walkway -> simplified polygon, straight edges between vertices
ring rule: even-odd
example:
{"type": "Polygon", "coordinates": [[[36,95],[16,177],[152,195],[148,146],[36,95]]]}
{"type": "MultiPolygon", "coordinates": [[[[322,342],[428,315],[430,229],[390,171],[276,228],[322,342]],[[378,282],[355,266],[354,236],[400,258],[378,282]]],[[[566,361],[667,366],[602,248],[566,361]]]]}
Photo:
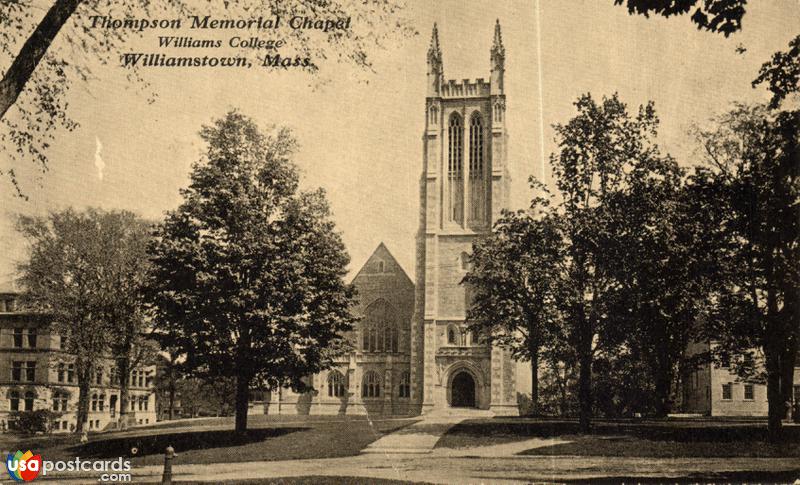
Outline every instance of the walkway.
{"type": "Polygon", "coordinates": [[[439,439],[452,427],[464,420],[490,417],[494,415],[489,411],[470,409],[448,409],[421,416],[422,420],[412,425],[385,436],[372,443],[362,451],[362,454],[424,454],[431,453],[439,439]]]}

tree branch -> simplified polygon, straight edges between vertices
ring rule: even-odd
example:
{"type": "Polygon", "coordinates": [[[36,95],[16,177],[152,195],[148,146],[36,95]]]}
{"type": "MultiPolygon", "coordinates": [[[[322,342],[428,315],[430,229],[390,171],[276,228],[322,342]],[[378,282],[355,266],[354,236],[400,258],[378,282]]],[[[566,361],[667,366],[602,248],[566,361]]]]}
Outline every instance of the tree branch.
{"type": "Polygon", "coordinates": [[[10,107],[14,104],[53,41],[63,26],[83,0],[57,0],[47,13],[31,35],[23,45],[19,53],[0,81],[0,119],[4,116],[10,107]]]}

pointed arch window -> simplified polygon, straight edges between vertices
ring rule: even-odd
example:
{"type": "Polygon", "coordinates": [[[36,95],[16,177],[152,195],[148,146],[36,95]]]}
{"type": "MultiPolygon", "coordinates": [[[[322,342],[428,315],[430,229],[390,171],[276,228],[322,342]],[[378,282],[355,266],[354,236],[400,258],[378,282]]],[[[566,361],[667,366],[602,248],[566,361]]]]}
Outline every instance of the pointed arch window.
{"type": "Polygon", "coordinates": [[[399,329],[398,320],[393,307],[386,300],[380,299],[369,305],[365,312],[363,321],[362,332],[362,352],[374,352],[397,353],[399,350],[399,329]]]}
{"type": "Polygon", "coordinates": [[[448,136],[448,187],[447,198],[448,220],[459,223],[463,223],[463,126],[461,116],[457,113],[453,113],[450,117],[449,121],[448,136]]]}
{"type": "Polygon", "coordinates": [[[405,371],[401,374],[399,387],[398,392],[398,396],[401,398],[410,398],[410,372],[405,371]]]}
{"type": "Polygon", "coordinates": [[[486,198],[485,196],[486,188],[484,171],[485,169],[484,150],[484,131],[482,118],[479,112],[475,112],[471,117],[470,122],[470,133],[469,172],[469,185],[470,205],[469,220],[472,222],[483,222],[485,217],[486,198]]]}
{"type": "Polygon", "coordinates": [[[447,341],[448,345],[457,346],[461,346],[461,333],[459,329],[456,325],[452,324],[447,327],[447,341]]]}
{"type": "Polygon", "coordinates": [[[435,105],[431,105],[428,111],[428,123],[431,125],[436,125],[438,120],[438,107],[435,105]]]}
{"type": "Polygon", "coordinates": [[[328,386],[328,397],[344,397],[346,391],[345,378],[339,371],[333,371],[329,373],[327,382],[328,386]]]}
{"type": "Polygon", "coordinates": [[[367,398],[375,398],[380,397],[380,378],[378,374],[373,371],[369,371],[364,375],[362,387],[362,397],[367,398]]]}

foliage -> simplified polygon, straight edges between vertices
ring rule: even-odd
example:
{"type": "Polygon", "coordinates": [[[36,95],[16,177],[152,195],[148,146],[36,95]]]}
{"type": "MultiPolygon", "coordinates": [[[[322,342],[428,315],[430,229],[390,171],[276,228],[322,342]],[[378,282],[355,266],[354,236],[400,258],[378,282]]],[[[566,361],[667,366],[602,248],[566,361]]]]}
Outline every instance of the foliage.
{"type": "Polygon", "coordinates": [[[46,433],[50,431],[50,426],[52,421],[58,415],[47,409],[40,409],[29,411],[18,411],[11,413],[8,419],[14,423],[14,430],[19,433],[31,435],[39,433],[46,433]]]}
{"type": "Polygon", "coordinates": [[[189,188],[182,190],[184,201],[178,209],[169,213],[157,232],[158,239],[151,247],[154,269],[151,280],[152,301],[158,313],[158,325],[185,357],[186,367],[202,378],[236,378],[236,430],[243,431],[246,427],[248,393],[252,382],[270,389],[287,386],[301,391],[306,387],[301,377],[320,371],[331,363],[326,351],[355,320],[349,310],[355,291],[343,282],[349,260],[331,217],[323,191],[298,192],[299,174],[290,160],[297,144],[287,129],[277,129],[268,134],[261,133],[253,121],[234,111],[200,131],[209,149],[204,160],[194,165],[189,188]]]}
{"type": "Polygon", "coordinates": [[[30,258],[19,266],[25,301],[35,310],[41,311],[51,319],[53,333],[61,336],[65,358],[74,361],[78,383],[80,389],[77,432],[81,431],[88,412],[88,395],[91,376],[97,363],[111,351],[112,338],[119,335],[120,325],[124,326],[129,319],[138,319],[140,314],[135,308],[142,281],[141,268],[146,265],[142,242],[148,227],[131,212],[94,209],[78,212],[73,209],[68,209],[43,217],[19,216],[18,230],[30,243],[30,258]]]}
{"type": "Polygon", "coordinates": [[[773,112],[762,106],[740,106],[717,118],[712,129],[697,130],[707,166],[697,169],[691,180],[694,195],[718,228],[707,236],[716,245],[717,270],[714,276],[717,281],[713,300],[716,304],[706,322],[705,329],[708,338],[719,341],[721,350],[742,355],[754,348],[762,349],[765,360],[771,433],[778,436],[785,401],[790,399],[796,353],[800,336],[800,273],[797,263],[800,253],[800,149],[797,142],[800,129],[800,112],[773,112]]]}
{"type": "Polygon", "coordinates": [[[746,11],[745,6],[748,0],[614,0],[615,5],[621,5],[625,4],[630,14],[637,14],[649,17],[651,13],[666,17],[686,14],[693,10],[691,21],[700,29],[721,33],[727,36],[740,30],[742,26],[742,19],[746,11]]]}
{"type": "Polygon", "coordinates": [[[547,217],[537,217],[536,211],[540,212],[548,206],[547,199],[539,198],[533,201],[531,211],[505,212],[495,224],[491,236],[474,242],[471,259],[472,267],[464,279],[470,290],[472,301],[466,317],[474,334],[487,336],[490,342],[511,350],[513,356],[518,360],[531,361],[532,379],[532,408],[535,412],[538,399],[538,372],[540,351],[549,341],[555,325],[556,297],[556,286],[550,276],[557,273],[562,250],[559,232],[552,219],[547,217]]]}
{"type": "Polygon", "coordinates": [[[753,87],[766,83],[769,90],[773,96],[769,104],[770,109],[778,109],[785,100],[793,94],[796,96],[800,89],[800,34],[789,42],[789,50],[785,52],[779,51],[773,54],[772,59],[761,66],[758,77],[753,82],[753,87]]]}
{"type": "MultiPolygon", "coordinates": [[[[90,19],[92,15],[108,16],[118,19],[181,19],[185,22],[193,15],[238,19],[304,16],[326,18],[352,17],[351,29],[318,33],[300,29],[287,29],[285,37],[293,51],[302,57],[309,57],[317,61],[306,69],[311,73],[317,73],[328,59],[353,65],[359,70],[371,70],[373,51],[387,47],[387,42],[417,34],[402,14],[403,4],[394,0],[359,2],[350,0],[292,1],[273,0],[262,2],[235,0],[220,2],[194,2],[186,0],[155,2],[147,0],[119,3],[106,0],[54,0],[48,9],[43,10],[40,4],[10,0],[0,0],[0,58],[9,60],[0,64],[0,122],[0,140],[13,164],[0,173],[8,176],[21,195],[13,165],[27,159],[33,160],[44,172],[47,168],[47,153],[59,128],[71,131],[78,126],[68,110],[68,94],[75,85],[90,89],[93,81],[103,75],[102,65],[118,65],[120,52],[125,52],[127,43],[147,34],[138,29],[117,29],[93,27],[90,19]]],[[[151,102],[157,97],[145,76],[135,68],[130,68],[126,73],[131,84],[147,91],[151,102]]]]}

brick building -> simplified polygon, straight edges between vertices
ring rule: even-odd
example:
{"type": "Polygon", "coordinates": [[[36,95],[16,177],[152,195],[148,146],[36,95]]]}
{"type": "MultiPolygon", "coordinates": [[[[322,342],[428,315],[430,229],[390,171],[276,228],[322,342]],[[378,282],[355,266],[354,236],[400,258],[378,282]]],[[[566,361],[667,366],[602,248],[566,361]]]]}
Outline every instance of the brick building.
{"type": "MultiPolygon", "coordinates": [[[[682,409],[685,413],[712,416],[736,416],[757,417],[768,416],[767,388],[765,384],[740,378],[735,372],[732,363],[736,356],[730,356],[717,363],[704,364],[683,376],[682,388],[682,409]]],[[[795,365],[794,378],[793,397],[795,403],[800,401],[800,359],[795,365]]],[[[689,355],[711,352],[714,344],[704,343],[693,343],[688,350],[689,355]]],[[[763,356],[760,352],[755,352],[756,366],[762,368],[763,356]]]]}
{"type": "MultiPolygon", "coordinates": [[[[69,354],[63,351],[61,337],[51,332],[49,322],[46,316],[20,308],[17,302],[17,293],[13,291],[0,292],[0,424],[4,430],[14,427],[14,413],[44,409],[52,410],[56,416],[52,423],[52,432],[67,432],[75,429],[78,397],[78,386],[74,368],[69,354]]],[[[91,431],[105,429],[112,423],[116,423],[119,413],[119,399],[118,376],[114,373],[113,360],[109,359],[99,365],[92,382],[87,429],[91,431]]],[[[155,366],[147,366],[135,370],[130,374],[129,413],[135,424],[149,424],[156,422],[155,399],[152,391],[155,366]]]]}

